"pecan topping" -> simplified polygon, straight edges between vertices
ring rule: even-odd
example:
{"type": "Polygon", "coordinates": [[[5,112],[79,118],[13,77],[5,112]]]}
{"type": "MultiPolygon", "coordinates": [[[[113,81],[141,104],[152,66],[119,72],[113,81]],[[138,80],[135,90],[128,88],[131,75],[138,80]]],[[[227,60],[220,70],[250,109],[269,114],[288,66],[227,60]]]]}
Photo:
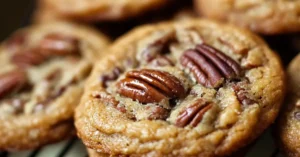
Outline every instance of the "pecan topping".
{"type": "Polygon", "coordinates": [[[218,50],[206,44],[198,44],[195,49],[191,49],[184,52],[180,59],[181,64],[192,72],[197,82],[207,87],[217,88],[218,87],[222,84],[225,78],[228,79],[233,79],[238,77],[241,73],[241,68],[239,64],[235,62],[235,61],[218,50]]]}
{"type": "Polygon", "coordinates": [[[154,59],[161,53],[166,53],[168,52],[169,44],[170,43],[174,40],[175,40],[174,35],[173,33],[168,33],[166,34],[160,38],[156,40],[147,46],[142,52],[141,57],[147,62],[149,62],[154,59]]]}
{"type": "Polygon", "coordinates": [[[38,47],[30,48],[31,49],[20,50],[13,55],[11,59],[13,63],[21,67],[25,66],[25,67],[34,65],[38,65],[42,63],[47,59],[51,57],[56,56],[66,55],[78,53],[79,49],[78,44],[78,40],[72,37],[67,36],[59,34],[49,34],[43,39],[41,41],[38,47]]]}
{"type": "Polygon", "coordinates": [[[47,35],[41,40],[38,48],[44,56],[59,56],[64,55],[75,54],[79,52],[79,43],[78,39],[74,37],[56,33],[52,33],[47,35]]]}
{"type": "Polygon", "coordinates": [[[112,106],[118,110],[123,113],[126,113],[126,110],[124,106],[119,106],[119,101],[114,98],[114,97],[109,94],[105,93],[100,93],[102,94],[98,94],[92,95],[94,98],[99,99],[104,103],[107,105],[108,105],[112,106]]]}
{"type": "Polygon", "coordinates": [[[34,65],[38,65],[44,62],[45,58],[46,57],[39,53],[40,52],[36,49],[29,49],[27,50],[22,50],[14,54],[11,59],[12,62],[20,67],[25,67],[34,65]]]}
{"type": "Polygon", "coordinates": [[[123,71],[121,68],[117,67],[115,67],[110,73],[102,75],[100,78],[101,84],[102,82],[102,87],[106,88],[108,86],[108,82],[111,81],[116,80],[123,71]]]}
{"type": "Polygon", "coordinates": [[[182,112],[179,115],[176,121],[176,125],[179,127],[184,127],[188,125],[195,127],[202,121],[203,116],[212,106],[212,104],[206,102],[201,99],[196,102],[196,103],[191,106],[187,108],[182,112]]]}
{"type": "Polygon", "coordinates": [[[244,82],[239,82],[238,84],[234,84],[232,87],[234,91],[235,92],[238,99],[240,103],[243,103],[241,104],[248,106],[246,105],[251,105],[257,102],[249,97],[249,93],[247,91],[244,86],[245,86],[246,83],[244,82]]]}
{"type": "Polygon", "coordinates": [[[185,90],[181,83],[177,78],[170,74],[166,72],[156,70],[146,69],[136,70],[131,71],[126,74],[126,78],[117,83],[118,90],[117,91],[120,95],[131,98],[134,100],[137,100],[142,103],[157,103],[163,101],[161,100],[176,98],[182,98],[185,94],[185,90]]]}
{"type": "Polygon", "coordinates": [[[149,108],[147,105],[146,110],[151,110],[150,114],[148,118],[148,120],[163,120],[167,119],[168,115],[169,117],[169,111],[171,111],[160,106],[150,107],[149,108]]]}
{"type": "Polygon", "coordinates": [[[0,75],[0,97],[2,97],[6,95],[10,94],[19,90],[26,85],[27,81],[27,79],[26,75],[23,71],[19,70],[16,70],[0,75]]]}

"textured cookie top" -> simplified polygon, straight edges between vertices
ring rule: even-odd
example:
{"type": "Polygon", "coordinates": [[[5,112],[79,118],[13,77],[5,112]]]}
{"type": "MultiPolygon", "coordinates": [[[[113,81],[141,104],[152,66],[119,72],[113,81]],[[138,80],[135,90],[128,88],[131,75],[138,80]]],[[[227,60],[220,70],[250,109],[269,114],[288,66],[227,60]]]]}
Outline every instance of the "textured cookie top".
{"type": "Polygon", "coordinates": [[[197,9],[202,15],[212,18],[227,21],[250,29],[257,32],[265,34],[276,34],[290,32],[300,31],[300,0],[243,0],[195,0],[197,9]]]}
{"type": "Polygon", "coordinates": [[[63,17],[65,17],[79,20],[90,21],[109,21],[120,20],[139,15],[151,10],[153,10],[163,6],[170,2],[170,0],[94,0],[90,1],[84,0],[42,0],[42,5],[52,9],[63,17]]]}
{"type": "Polygon", "coordinates": [[[279,123],[277,124],[279,136],[281,141],[281,145],[284,150],[288,156],[299,156],[300,154],[300,141],[298,140],[300,136],[299,129],[300,131],[300,72],[299,74],[300,68],[300,55],[299,55],[293,59],[288,68],[288,88],[287,86],[288,92],[287,97],[285,102],[284,109],[280,116],[279,121],[279,123]]]}
{"type": "MultiPolygon", "coordinates": [[[[35,140],[43,132],[37,128],[45,126],[51,129],[51,125],[55,126],[59,122],[72,119],[72,114],[75,107],[78,103],[82,92],[82,84],[89,73],[91,69],[91,64],[100,54],[99,52],[106,46],[108,42],[106,38],[95,31],[85,27],[67,23],[56,23],[32,26],[18,31],[2,44],[0,50],[0,126],[2,129],[0,131],[0,150],[24,144],[26,140],[23,139],[35,140]],[[29,133],[32,128],[34,128],[36,133],[29,133]],[[17,140],[24,140],[18,143],[17,140]],[[14,135],[10,134],[14,131],[14,135]]],[[[26,146],[35,145],[34,140],[26,146]]]]}
{"type": "Polygon", "coordinates": [[[87,146],[106,153],[116,154],[157,155],[182,156],[195,155],[204,156],[228,154],[249,142],[265,129],[275,118],[283,96],[283,73],[279,59],[259,38],[250,33],[231,26],[200,20],[186,20],[185,22],[169,23],[140,27],[118,40],[108,50],[111,55],[98,61],[89,79],[83,99],[76,113],[76,124],[79,135],[87,146]]]}

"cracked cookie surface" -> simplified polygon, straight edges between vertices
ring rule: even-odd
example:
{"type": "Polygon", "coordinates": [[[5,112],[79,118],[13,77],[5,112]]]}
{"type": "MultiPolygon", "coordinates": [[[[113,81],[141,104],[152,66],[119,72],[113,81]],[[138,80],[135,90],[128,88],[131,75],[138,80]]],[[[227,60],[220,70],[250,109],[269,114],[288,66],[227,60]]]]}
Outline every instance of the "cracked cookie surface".
{"type": "Polygon", "coordinates": [[[276,136],[280,142],[281,149],[285,152],[287,156],[291,157],[295,157],[300,155],[300,141],[298,140],[300,136],[299,130],[300,128],[300,76],[299,72],[300,68],[300,55],[298,54],[292,61],[289,66],[287,70],[287,78],[288,82],[287,91],[287,97],[284,103],[283,110],[280,114],[277,125],[277,132],[278,136],[276,136]]]}
{"type": "Polygon", "coordinates": [[[227,21],[249,29],[256,32],[264,34],[278,34],[292,32],[300,32],[300,0],[242,0],[195,0],[195,4],[198,12],[203,15],[207,17],[223,21],[227,21]]]}
{"type": "Polygon", "coordinates": [[[103,49],[109,43],[108,39],[96,31],[88,27],[64,22],[50,23],[52,24],[34,25],[20,30],[13,34],[10,38],[3,42],[0,48],[0,64],[1,66],[0,75],[0,150],[10,151],[36,148],[46,144],[56,142],[74,135],[73,117],[74,109],[78,104],[83,91],[83,83],[90,72],[92,67],[92,63],[100,56],[103,49]]]}
{"type": "Polygon", "coordinates": [[[79,136],[87,146],[104,154],[138,156],[220,156],[229,155],[252,141],[270,124],[274,121],[284,95],[284,75],[279,58],[268,47],[260,38],[246,31],[229,25],[225,25],[205,20],[187,20],[183,22],[174,22],[143,26],[134,30],[117,40],[108,50],[111,54],[97,62],[93,71],[87,82],[84,95],[75,113],[75,124],[79,136]]]}

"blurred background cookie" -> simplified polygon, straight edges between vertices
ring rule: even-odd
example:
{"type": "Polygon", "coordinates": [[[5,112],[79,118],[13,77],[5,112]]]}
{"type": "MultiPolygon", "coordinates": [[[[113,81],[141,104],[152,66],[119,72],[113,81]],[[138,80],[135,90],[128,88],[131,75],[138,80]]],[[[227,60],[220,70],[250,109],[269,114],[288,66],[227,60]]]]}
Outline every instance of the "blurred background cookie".
{"type": "Polygon", "coordinates": [[[288,85],[287,89],[288,91],[286,100],[283,106],[283,110],[279,117],[278,122],[276,128],[277,133],[275,137],[276,137],[279,142],[281,148],[285,153],[288,157],[295,157],[300,156],[300,140],[299,142],[300,135],[300,131],[299,133],[300,127],[300,54],[297,55],[290,64],[287,71],[288,75],[288,81],[288,85]]]}
{"type": "Polygon", "coordinates": [[[249,0],[194,0],[195,4],[195,7],[200,14],[206,17],[222,21],[230,22],[239,26],[247,28],[255,32],[263,34],[279,34],[291,32],[296,32],[300,31],[300,0],[249,0]]]}
{"type": "Polygon", "coordinates": [[[141,15],[146,13],[150,11],[154,11],[171,3],[173,1],[169,0],[137,0],[95,0],[91,1],[81,0],[41,0],[42,5],[48,8],[50,8],[55,12],[61,17],[65,18],[78,20],[83,21],[118,21],[123,20],[141,15]]]}
{"type": "Polygon", "coordinates": [[[54,22],[40,25],[33,25],[17,31],[8,39],[3,42],[0,48],[0,64],[1,68],[0,73],[0,149],[9,151],[38,148],[44,145],[62,140],[75,135],[75,131],[73,125],[73,115],[74,109],[79,102],[83,89],[84,82],[92,67],[92,63],[101,56],[101,51],[107,46],[109,42],[107,38],[100,33],[91,28],[86,26],[63,22],[54,22]]]}

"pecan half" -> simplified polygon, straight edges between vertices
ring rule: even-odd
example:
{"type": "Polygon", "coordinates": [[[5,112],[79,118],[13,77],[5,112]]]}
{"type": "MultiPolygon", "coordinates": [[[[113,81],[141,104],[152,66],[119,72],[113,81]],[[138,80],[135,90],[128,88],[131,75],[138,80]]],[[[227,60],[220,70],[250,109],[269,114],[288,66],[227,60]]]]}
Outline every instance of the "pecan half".
{"type": "Polygon", "coordinates": [[[164,120],[168,118],[170,112],[171,111],[160,106],[153,106],[155,107],[151,106],[152,107],[148,106],[147,105],[146,110],[150,110],[150,114],[148,118],[148,120],[164,120]]]}
{"type": "Polygon", "coordinates": [[[241,68],[239,64],[235,62],[235,61],[218,50],[206,44],[198,44],[195,49],[191,49],[184,52],[180,59],[180,63],[185,67],[189,69],[193,74],[197,82],[207,87],[216,88],[220,86],[224,82],[225,78],[228,79],[232,79],[236,78],[241,75],[241,68]]]}
{"type": "Polygon", "coordinates": [[[176,126],[180,127],[184,127],[188,125],[195,127],[202,121],[203,116],[212,106],[212,104],[206,102],[201,99],[196,102],[196,103],[191,106],[188,107],[180,113],[176,121],[176,126]]]}
{"type": "Polygon", "coordinates": [[[111,81],[116,80],[123,71],[121,68],[117,67],[115,67],[110,73],[102,75],[100,78],[100,80],[102,87],[106,88],[108,86],[108,82],[111,81]]]}
{"type": "Polygon", "coordinates": [[[137,100],[142,103],[156,103],[160,102],[165,99],[182,98],[185,94],[185,90],[180,81],[175,77],[169,73],[157,70],[147,69],[143,69],[141,70],[135,70],[131,71],[126,74],[126,78],[121,80],[117,84],[118,89],[117,91],[120,95],[131,98],[134,100],[137,100]]]}
{"type": "Polygon", "coordinates": [[[79,53],[79,40],[76,38],[72,36],[66,35],[64,34],[52,33],[47,35],[41,40],[39,45],[38,48],[44,56],[57,56],[73,54],[79,53]]]}
{"type": "Polygon", "coordinates": [[[232,85],[232,87],[237,97],[237,98],[241,104],[242,103],[244,105],[251,105],[257,102],[251,98],[250,98],[249,94],[245,88],[246,84],[246,82],[244,81],[242,82],[240,82],[236,84],[232,85]]]}
{"type": "Polygon", "coordinates": [[[0,75],[0,97],[3,97],[7,95],[17,91],[21,89],[27,84],[27,78],[25,72],[24,72],[20,70],[16,70],[0,75]]]}
{"type": "Polygon", "coordinates": [[[20,50],[14,54],[11,58],[12,62],[17,65],[21,67],[25,67],[34,65],[38,65],[44,62],[45,60],[54,56],[59,56],[66,55],[75,54],[79,52],[79,43],[77,39],[76,38],[60,34],[53,33],[46,36],[41,40],[39,46],[33,48],[22,50],[20,50]]]}
{"type": "Polygon", "coordinates": [[[168,33],[166,34],[154,41],[150,44],[143,50],[141,54],[141,58],[144,59],[147,63],[156,58],[156,56],[157,56],[162,53],[166,53],[169,52],[168,49],[171,42],[175,40],[174,35],[176,34],[172,33],[168,33]]]}
{"type": "Polygon", "coordinates": [[[15,64],[20,67],[25,67],[34,65],[38,65],[44,62],[45,58],[46,59],[44,55],[40,54],[38,49],[29,49],[25,50],[21,50],[16,53],[11,57],[11,61],[15,64]]]}

